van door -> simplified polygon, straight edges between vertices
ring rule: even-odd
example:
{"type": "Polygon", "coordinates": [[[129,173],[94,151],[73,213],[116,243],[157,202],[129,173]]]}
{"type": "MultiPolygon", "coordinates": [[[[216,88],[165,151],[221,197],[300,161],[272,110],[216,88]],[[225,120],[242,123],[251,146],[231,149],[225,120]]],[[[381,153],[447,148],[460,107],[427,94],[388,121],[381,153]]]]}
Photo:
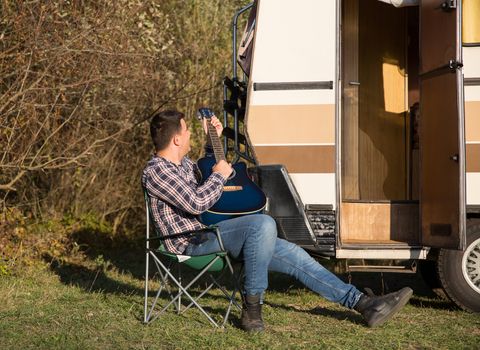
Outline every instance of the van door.
{"type": "Polygon", "coordinates": [[[465,148],[463,98],[463,79],[462,70],[460,17],[461,17],[460,1],[452,0],[422,0],[420,7],[420,198],[422,245],[441,248],[464,249],[465,245],[466,208],[465,197],[465,148]]]}

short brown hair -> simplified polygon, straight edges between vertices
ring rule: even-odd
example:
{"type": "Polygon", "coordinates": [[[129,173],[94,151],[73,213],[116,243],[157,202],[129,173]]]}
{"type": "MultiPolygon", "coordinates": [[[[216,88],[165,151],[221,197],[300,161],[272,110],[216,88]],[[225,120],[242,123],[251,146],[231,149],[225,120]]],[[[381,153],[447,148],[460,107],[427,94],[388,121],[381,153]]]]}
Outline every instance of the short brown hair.
{"type": "Polygon", "coordinates": [[[160,151],[166,148],[173,137],[173,136],[181,131],[181,125],[180,120],[184,118],[184,114],[175,110],[166,110],[158,113],[152,117],[150,124],[150,131],[153,143],[156,151],[160,151]]]}

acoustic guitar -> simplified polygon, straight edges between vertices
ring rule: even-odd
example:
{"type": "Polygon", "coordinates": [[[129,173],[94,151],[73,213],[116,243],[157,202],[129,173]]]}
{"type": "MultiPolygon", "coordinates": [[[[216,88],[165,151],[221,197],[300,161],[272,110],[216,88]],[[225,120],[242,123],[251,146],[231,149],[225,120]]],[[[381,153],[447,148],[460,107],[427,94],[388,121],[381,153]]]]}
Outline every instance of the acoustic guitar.
{"type": "MultiPolygon", "coordinates": [[[[211,225],[224,220],[250,214],[260,213],[264,208],[266,204],[266,197],[262,190],[249,178],[247,171],[247,165],[243,162],[238,162],[232,165],[233,171],[224,186],[223,192],[219,200],[208,210],[200,215],[200,220],[206,225],[211,225]]],[[[226,160],[222,144],[215,128],[209,121],[214,114],[209,108],[200,108],[198,111],[198,116],[200,120],[207,119],[207,136],[213,148],[213,154],[207,154],[205,157],[198,160],[197,164],[202,176],[201,184],[212,174],[212,168],[219,160],[226,160]]]]}

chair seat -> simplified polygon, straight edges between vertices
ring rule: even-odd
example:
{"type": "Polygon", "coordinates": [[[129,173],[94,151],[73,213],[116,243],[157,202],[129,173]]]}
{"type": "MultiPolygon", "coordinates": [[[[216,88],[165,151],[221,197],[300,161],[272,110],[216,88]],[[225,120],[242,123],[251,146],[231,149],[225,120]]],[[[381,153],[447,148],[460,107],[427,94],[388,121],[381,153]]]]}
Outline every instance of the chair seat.
{"type": "Polygon", "coordinates": [[[157,250],[163,256],[168,258],[184,264],[196,270],[201,270],[214,260],[217,256],[222,258],[216,260],[208,270],[210,272],[217,272],[222,270],[225,266],[225,262],[224,257],[227,256],[227,252],[222,251],[204,255],[193,256],[183,255],[179,255],[166,251],[163,245],[157,250]]]}

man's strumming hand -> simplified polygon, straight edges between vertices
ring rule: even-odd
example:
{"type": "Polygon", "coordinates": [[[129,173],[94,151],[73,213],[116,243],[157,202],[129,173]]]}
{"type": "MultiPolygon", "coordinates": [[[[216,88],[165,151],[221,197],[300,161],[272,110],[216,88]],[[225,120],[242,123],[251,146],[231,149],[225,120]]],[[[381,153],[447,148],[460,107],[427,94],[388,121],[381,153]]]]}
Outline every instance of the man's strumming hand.
{"type": "Polygon", "coordinates": [[[224,160],[220,160],[218,163],[213,166],[212,171],[215,172],[219,173],[226,179],[232,174],[233,170],[232,166],[224,160]]]}

